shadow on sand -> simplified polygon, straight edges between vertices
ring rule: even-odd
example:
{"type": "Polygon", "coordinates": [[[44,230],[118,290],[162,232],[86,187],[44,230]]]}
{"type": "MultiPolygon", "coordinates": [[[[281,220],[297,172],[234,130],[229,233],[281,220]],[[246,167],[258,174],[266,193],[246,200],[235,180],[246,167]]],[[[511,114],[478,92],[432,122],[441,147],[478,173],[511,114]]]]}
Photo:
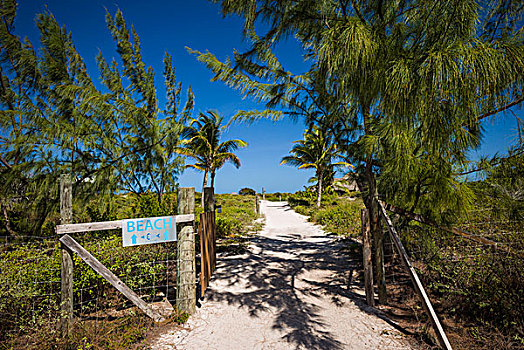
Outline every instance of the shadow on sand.
{"type": "MultiPolygon", "coordinates": [[[[272,327],[285,332],[283,339],[299,348],[314,349],[341,349],[345,347],[328,331],[319,313],[319,307],[312,303],[304,300],[304,296],[329,296],[335,305],[342,306],[345,301],[351,300],[363,311],[383,319],[399,330],[399,327],[384,316],[366,305],[363,297],[351,290],[355,287],[363,288],[360,281],[352,279],[354,270],[360,271],[361,257],[357,254],[344,253],[342,242],[325,240],[327,236],[309,235],[308,238],[325,238],[321,240],[316,239],[302,240],[303,234],[295,232],[288,233],[283,229],[282,234],[271,237],[258,236],[252,239],[253,252],[243,256],[221,257],[211,284],[218,279],[230,286],[242,283],[245,287],[241,290],[232,292],[226,290],[217,292],[212,287],[206,292],[205,299],[216,301],[223,301],[247,310],[252,317],[259,317],[261,312],[270,311],[277,316],[272,327]],[[322,278],[309,279],[310,272],[321,270],[322,278]]],[[[289,211],[289,206],[285,203],[269,203],[273,210],[289,211]]]]}

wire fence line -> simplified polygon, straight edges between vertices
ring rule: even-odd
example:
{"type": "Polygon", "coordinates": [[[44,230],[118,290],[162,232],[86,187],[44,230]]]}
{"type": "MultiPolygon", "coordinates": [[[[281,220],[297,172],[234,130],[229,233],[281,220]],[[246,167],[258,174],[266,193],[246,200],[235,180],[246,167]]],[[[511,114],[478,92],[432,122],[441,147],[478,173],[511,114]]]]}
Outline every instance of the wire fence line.
{"type": "MultiPolygon", "coordinates": [[[[466,237],[452,233],[448,230],[419,223],[413,223],[398,232],[411,261],[425,285],[431,292],[431,297],[442,317],[452,316],[469,322],[507,330],[506,334],[522,334],[524,323],[522,317],[524,310],[524,222],[518,220],[493,217],[489,210],[470,211],[469,218],[458,225],[458,228],[480,237],[496,242],[496,246],[470,240],[466,237]]],[[[420,320],[427,320],[411,288],[411,282],[388,235],[384,247],[386,280],[389,303],[397,308],[397,312],[408,314],[420,320]]],[[[429,321],[412,325],[420,328],[411,330],[423,334],[429,329],[429,321]]],[[[517,345],[518,337],[514,335],[515,341],[508,336],[507,343],[517,345]]],[[[449,327],[453,322],[444,323],[449,327]]]]}
{"type": "MultiPolygon", "coordinates": [[[[56,237],[0,237],[0,262],[2,269],[0,276],[0,345],[10,338],[26,334],[45,328],[56,330],[60,319],[61,279],[60,245],[56,237]]],[[[176,296],[176,273],[177,255],[176,242],[123,248],[121,234],[117,232],[94,233],[75,234],[74,238],[102,263],[143,299],[149,302],[165,300],[173,304],[176,296]]],[[[74,255],[73,301],[75,319],[81,322],[85,320],[102,320],[111,317],[117,317],[130,308],[131,304],[107,282],[78,257],[74,255]]]]}

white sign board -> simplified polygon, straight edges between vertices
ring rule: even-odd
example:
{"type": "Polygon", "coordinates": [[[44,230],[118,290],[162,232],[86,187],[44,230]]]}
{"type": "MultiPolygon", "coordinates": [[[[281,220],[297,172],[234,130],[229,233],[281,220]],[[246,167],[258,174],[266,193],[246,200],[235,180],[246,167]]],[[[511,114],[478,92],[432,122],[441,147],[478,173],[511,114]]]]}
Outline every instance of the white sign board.
{"type": "Polygon", "coordinates": [[[176,227],[176,217],[172,216],[166,216],[162,217],[147,218],[131,219],[122,220],[122,232],[123,246],[134,246],[148,244],[176,241],[177,240],[176,227]]]}

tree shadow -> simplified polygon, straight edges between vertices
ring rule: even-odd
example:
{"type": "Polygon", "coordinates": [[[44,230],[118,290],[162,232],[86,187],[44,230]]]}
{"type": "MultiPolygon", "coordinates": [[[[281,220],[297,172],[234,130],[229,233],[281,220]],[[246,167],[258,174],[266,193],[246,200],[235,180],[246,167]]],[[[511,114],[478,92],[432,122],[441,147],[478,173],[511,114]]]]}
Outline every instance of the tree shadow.
{"type": "MultiPolygon", "coordinates": [[[[297,348],[316,349],[342,349],[345,345],[336,339],[322,319],[319,306],[315,305],[312,297],[329,296],[335,305],[342,306],[345,301],[352,300],[363,311],[384,319],[391,324],[393,323],[376,310],[367,306],[364,297],[351,290],[356,287],[363,288],[360,279],[353,279],[353,271],[361,270],[359,254],[343,253],[342,243],[326,239],[328,237],[308,232],[289,232],[285,234],[284,228],[281,235],[278,229],[269,236],[257,236],[252,239],[253,252],[240,256],[221,257],[205,298],[213,301],[224,302],[247,310],[251,317],[260,317],[261,313],[270,311],[276,315],[272,328],[284,331],[283,339],[297,348]],[[223,285],[225,280],[227,287],[217,290],[212,287],[218,280],[223,285]],[[305,240],[300,238],[306,236],[311,239],[305,240]]],[[[287,205],[273,205],[278,210],[287,210],[287,205]]]]}

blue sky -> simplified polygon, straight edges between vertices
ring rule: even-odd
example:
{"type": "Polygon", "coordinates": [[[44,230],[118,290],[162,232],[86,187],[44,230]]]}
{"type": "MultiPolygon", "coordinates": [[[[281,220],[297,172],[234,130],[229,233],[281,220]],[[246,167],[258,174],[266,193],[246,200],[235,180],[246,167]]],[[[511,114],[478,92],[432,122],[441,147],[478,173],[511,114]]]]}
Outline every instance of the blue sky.
{"type": "MultiPolygon", "coordinates": [[[[244,101],[238,93],[219,82],[209,82],[212,75],[207,69],[185,50],[186,46],[201,51],[208,50],[222,59],[232,55],[234,49],[241,51],[249,46],[242,38],[242,21],[234,17],[222,18],[219,6],[205,0],[168,1],[100,0],[60,0],[38,1],[19,0],[18,14],[16,22],[16,34],[27,37],[36,45],[38,41],[38,34],[34,21],[36,14],[44,11],[46,5],[61,25],[65,25],[72,34],[77,49],[84,59],[94,80],[98,75],[95,58],[100,48],[106,59],[116,57],[115,46],[105,24],[105,7],[112,14],[120,7],[129,26],[133,23],[140,37],[144,62],[155,70],[158,88],[162,86],[163,55],[166,50],[172,53],[178,80],[182,82],[185,90],[190,84],[196,96],[196,112],[216,109],[227,119],[239,109],[252,109],[258,106],[248,99],[244,101]]],[[[281,158],[287,154],[294,140],[301,139],[304,127],[303,123],[261,121],[250,125],[233,125],[225,132],[224,138],[241,138],[249,143],[248,148],[238,151],[242,164],[239,170],[228,164],[217,173],[215,188],[217,193],[237,192],[241,187],[251,187],[260,192],[263,186],[268,192],[292,192],[302,189],[314,172],[279,165],[281,158]]],[[[517,138],[516,123],[513,114],[499,115],[487,122],[484,143],[480,150],[473,152],[474,156],[504,152],[509,145],[515,143],[517,138]]],[[[296,73],[302,73],[307,67],[300,55],[301,49],[291,40],[277,47],[277,55],[286,68],[296,73]]],[[[188,169],[180,178],[180,185],[201,188],[202,174],[188,169]]],[[[522,118],[524,114],[521,109],[515,112],[522,118]]]]}

